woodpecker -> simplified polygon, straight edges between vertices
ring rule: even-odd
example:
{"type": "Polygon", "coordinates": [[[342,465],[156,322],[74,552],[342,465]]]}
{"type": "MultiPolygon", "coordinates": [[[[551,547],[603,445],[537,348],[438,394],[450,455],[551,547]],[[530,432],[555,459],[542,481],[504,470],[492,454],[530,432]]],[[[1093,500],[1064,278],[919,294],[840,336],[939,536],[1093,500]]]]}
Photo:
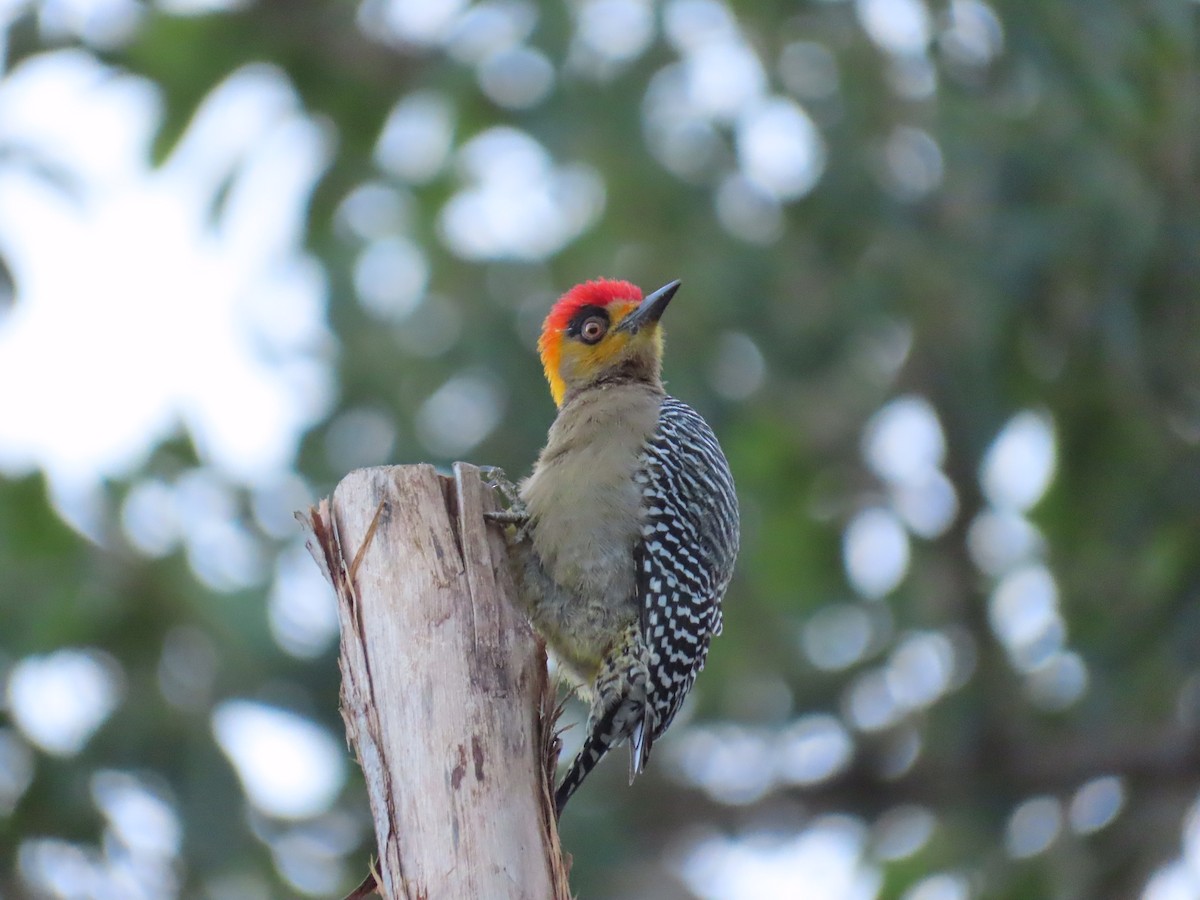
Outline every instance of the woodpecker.
{"type": "Polygon", "coordinates": [[[681,282],[674,281],[643,298],[641,290],[629,282],[601,279],[577,285],[560,298],[546,318],[537,347],[558,413],[531,474],[516,488],[507,484],[511,507],[491,518],[521,527],[510,545],[521,601],[564,672],[590,704],[586,739],[555,794],[558,813],[607,751],[630,742],[630,782],[643,771],[655,741],[666,731],[704,664],[710,642],[722,629],[721,602],[732,574],[739,543],[739,516],[735,489],[727,461],[709,424],[688,405],[666,394],[661,377],[663,334],[659,321],[681,282]]]}

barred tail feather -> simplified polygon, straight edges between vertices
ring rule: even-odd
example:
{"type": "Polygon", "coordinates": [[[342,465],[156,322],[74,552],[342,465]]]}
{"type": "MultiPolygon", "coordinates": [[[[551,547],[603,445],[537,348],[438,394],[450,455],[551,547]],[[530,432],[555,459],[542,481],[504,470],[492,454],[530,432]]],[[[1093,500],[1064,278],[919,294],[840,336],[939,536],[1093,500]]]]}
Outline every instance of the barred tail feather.
{"type": "Polygon", "coordinates": [[[556,810],[560,814],[567,801],[604,756],[612,749],[619,746],[628,739],[630,743],[630,782],[643,771],[656,733],[654,712],[643,699],[626,696],[595,721],[590,733],[556,792],[556,810]]]}
{"type": "Polygon", "coordinates": [[[572,763],[569,770],[557,789],[555,795],[556,814],[560,816],[567,802],[590,773],[611,748],[623,738],[614,728],[614,723],[621,709],[619,705],[613,707],[601,720],[597,722],[572,763]]]}
{"type": "Polygon", "coordinates": [[[632,784],[636,776],[642,773],[649,758],[655,732],[654,728],[653,711],[648,704],[643,709],[643,715],[635,721],[630,738],[630,758],[629,783],[632,784]]]}

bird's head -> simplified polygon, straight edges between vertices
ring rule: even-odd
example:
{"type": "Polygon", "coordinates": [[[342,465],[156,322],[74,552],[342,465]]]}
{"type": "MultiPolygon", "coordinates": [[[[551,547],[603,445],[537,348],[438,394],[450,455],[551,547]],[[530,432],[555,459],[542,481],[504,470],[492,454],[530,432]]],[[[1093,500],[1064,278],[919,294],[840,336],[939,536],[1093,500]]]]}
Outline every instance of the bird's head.
{"type": "Polygon", "coordinates": [[[626,372],[630,378],[642,378],[657,382],[660,378],[663,337],[658,321],[681,283],[673,281],[644,298],[639,287],[624,281],[600,279],[574,286],[558,300],[546,318],[538,345],[547,380],[556,405],[561,406],[570,389],[584,387],[617,372],[626,372]]]}

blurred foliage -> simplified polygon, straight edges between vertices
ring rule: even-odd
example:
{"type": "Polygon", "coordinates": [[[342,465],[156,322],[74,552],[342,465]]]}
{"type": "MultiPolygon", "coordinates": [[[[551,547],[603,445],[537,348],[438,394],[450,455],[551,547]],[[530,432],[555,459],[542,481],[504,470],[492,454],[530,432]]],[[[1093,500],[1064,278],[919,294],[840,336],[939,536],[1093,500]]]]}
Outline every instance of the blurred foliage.
{"type": "MultiPolygon", "coordinates": [[[[740,214],[720,205],[748,151],[721,116],[699,122],[690,172],[670,172],[656,152],[650,87],[682,52],[659,31],[645,49],[602,70],[573,65],[583,5],[485,2],[471,8],[532,23],[523,42],[554,64],[554,82],[543,98],[506,108],[481,88],[486,76],[440,46],[389,39],[353,4],[268,0],[190,17],[146,5],[127,39],[88,52],[157,84],[164,106],[155,154],[165,159],[212,88],[244,64],[277,66],[337,146],[312,200],[306,240],[329,277],[328,318],[339,340],[337,409],[303,439],[296,467],[314,496],[328,493],[345,472],[331,432],[346,411],[383,412],[396,430],[388,461],[450,463],[422,440],[419,412],[431,394],[459,373],[484,373],[505,413],[468,456],[516,472],[527,470],[554,412],[532,346],[540,316],[557,293],[581,279],[609,274],[653,287],[679,276],[686,283],[667,320],[669,387],[708,416],[724,443],[742,494],[745,548],[692,716],[630,791],[619,762],[598,770],[562,822],[580,897],[691,897],[682,859],[707,838],[799,834],[831,813],[850,817],[881,897],[896,898],[936,873],[952,873],[955,887],[920,897],[1090,898],[1135,896],[1180,850],[1181,827],[1200,790],[1200,465],[1200,27],[1200,5],[1187,1],[929,2],[926,39],[907,55],[864,27],[872,14],[908,16],[918,2],[733,2],[736,36],[761,61],[765,94],[788,96],[812,118],[823,150],[812,190],[742,193],[740,214]],[[559,252],[465,260],[438,219],[463,182],[455,163],[410,183],[380,167],[375,147],[393,106],[418,89],[443,97],[453,111],[455,148],[495,125],[521,128],[559,164],[585,163],[604,181],[604,212],[559,252]],[[996,632],[994,591],[1007,573],[984,570],[969,547],[991,502],[979,479],[998,434],[1023,410],[1050,424],[1056,461],[1048,491],[1027,516],[1041,543],[1030,559],[1053,574],[1063,632],[1051,665],[1069,655],[1087,679],[1077,692],[1037,700],[1038,667],[1018,665],[996,632]],[[864,438],[876,413],[901,397],[924,398],[940,423],[957,513],[927,538],[906,532],[912,555],[898,585],[881,599],[860,598],[843,561],[850,525],[862,510],[895,506],[890,486],[863,459],[864,438]],[[403,233],[425,252],[431,297],[409,316],[382,319],[356,297],[354,266],[368,239],[344,226],[345,198],[365,184],[393,192],[403,233]],[[838,768],[806,785],[766,777],[739,795],[695,775],[696,759],[726,753],[731,768],[764,766],[762,745],[817,712],[837,716],[853,750],[838,768]],[[936,634],[951,648],[955,676],[933,697],[874,728],[854,719],[855,692],[889,677],[905,638],[936,634]],[[843,665],[818,667],[804,641],[833,607],[867,619],[867,645],[843,665]],[[1066,811],[1087,782],[1119,778],[1120,811],[1097,831],[1071,827],[1066,811]],[[1046,845],[1020,853],[1022,803],[1052,797],[1059,812],[1046,845]],[[931,813],[933,830],[904,854],[881,850],[897,809],[931,813]],[[417,353],[431,308],[452,320],[444,353],[417,353]]],[[[182,441],[159,448],[136,477],[110,486],[101,540],[88,539],[61,521],[39,476],[0,481],[0,664],[74,645],[104,651],[123,669],[123,702],[79,754],[60,759],[37,751],[32,782],[0,822],[0,896],[23,896],[16,865],[22,839],[47,835],[96,846],[104,826],[87,785],[96,770],[128,770],[150,779],[182,819],[181,886],[186,897],[289,896],[300,888],[275,868],[279,836],[304,830],[251,811],[210,727],[211,704],[226,697],[255,697],[314,718],[340,736],[335,650],[298,660],[277,647],[266,619],[268,585],[220,594],[197,580],[181,551],[157,560],[141,557],[121,530],[118,510],[135,482],[175,478],[197,465],[196,451],[182,441]],[[180,635],[201,635],[215,657],[211,678],[188,706],[166,701],[161,688],[163,648],[180,635]]],[[[336,808],[358,827],[336,852],[346,890],[364,873],[371,845],[361,785],[352,777],[336,808]]],[[[8,26],[6,70],[74,38],[43,33],[34,4],[8,26]]],[[[273,556],[289,542],[263,529],[245,490],[231,513],[273,556]]],[[[708,15],[716,3],[674,0],[653,15],[708,15]]]]}

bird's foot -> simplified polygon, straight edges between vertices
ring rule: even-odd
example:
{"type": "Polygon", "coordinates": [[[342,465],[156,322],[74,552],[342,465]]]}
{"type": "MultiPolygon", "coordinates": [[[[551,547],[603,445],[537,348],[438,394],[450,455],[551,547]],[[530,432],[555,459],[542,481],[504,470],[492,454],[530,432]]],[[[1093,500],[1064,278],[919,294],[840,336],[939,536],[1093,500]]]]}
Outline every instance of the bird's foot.
{"type": "Polygon", "coordinates": [[[504,525],[512,525],[517,527],[514,543],[520,543],[527,538],[530,525],[530,518],[526,505],[520,497],[518,487],[509,480],[502,469],[492,466],[480,467],[481,476],[485,485],[500,494],[507,507],[503,510],[485,512],[484,517],[489,521],[504,525]]]}
{"type": "Polygon", "coordinates": [[[481,478],[485,486],[500,493],[506,504],[510,508],[524,508],[520,497],[518,488],[513,482],[509,480],[504,470],[496,466],[480,466],[479,470],[481,478]]]}

